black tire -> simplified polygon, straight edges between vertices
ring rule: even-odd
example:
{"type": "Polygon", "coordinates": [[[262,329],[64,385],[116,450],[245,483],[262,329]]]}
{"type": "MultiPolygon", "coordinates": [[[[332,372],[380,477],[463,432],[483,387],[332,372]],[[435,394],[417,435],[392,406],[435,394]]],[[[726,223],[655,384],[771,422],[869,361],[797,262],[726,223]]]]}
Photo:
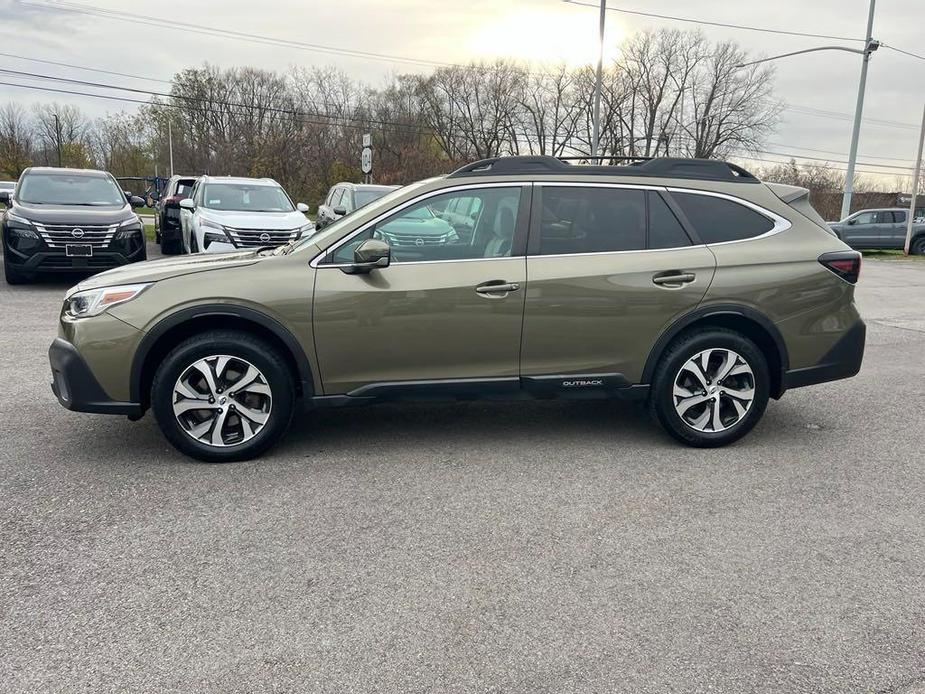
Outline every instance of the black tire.
{"type": "MultiPolygon", "coordinates": [[[[659,424],[673,437],[679,441],[693,447],[718,447],[734,442],[749,432],[762,417],[769,399],[770,383],[767,359],[753,341],[738,333],[728,329],[711,327],[694,330],[681,336],[672,343],[662,357],[655,372],[649,402],[650,412],[659,424]],[[744,414],[740,418],[719,431],[700,431],[684,420],[675,407],[674,386],[683,366],[693,357],[709,349],[731,350],[742,358],[751,371],[751,376],[742,376],[753,383],[754,395],[744,414]]],[[[715,397],[721,409],[730,420],[737,416],[733,407],[733,399],[719,391],[715,397]]],[[[713,407],[708,401],[702,406],[706,409],[713,407]]],[[[716,389],[717,384],[710,384],[710,388],[716,389]]],[[[696,409],[691,407],[690,412],[697,413],[696,409]]]]}
{"type": "Polygon", "coordinates": [[[180,239],[169,240],[163,239],[161,242],[161,250],[164,255],[175,255],[180,254],[182,248],[180,239]]]}
{"type": "Polygon", "coordinates": [[[910,245],[910,253],[914,255],[925,255],[925,234],[923,234],[913,239],[910,245]]]}
{"type": "Polygon", "coordinates": [[[4,260],[3,264],[6,283],[10,285],[20,285],[28,282],[29,277],[20,271],[11,267],[8,263],[6,253],[4,253],[4,260]]]}
{"type": "MultiPolygon", "coordinates": [[[[165,437],[182,453],[202,461],[220,463],[245,460],[259,456],[280,440],[286,431],[292,418],[295,400],[294,379],[282,356],[268,343],[246,332],[226,330],[214,330],[191,337],[174,348],[157,368],[151,390],[152,411],[165,437]],[[261,372],[272,398],[267,421],[253,437],[241,443],[215,446],[199,441],[183,427],[174,413],[174,389],[179,377],[197,361],[215,355],[226,355],[249,362],[261,372]]],[[[226,426],[233,429],[235,422],[231,403],[235,402],[232,381],[226,394],[229,401],[226,426]]],[[[215,382],[221,386],[220,376],[215,382]]]]}

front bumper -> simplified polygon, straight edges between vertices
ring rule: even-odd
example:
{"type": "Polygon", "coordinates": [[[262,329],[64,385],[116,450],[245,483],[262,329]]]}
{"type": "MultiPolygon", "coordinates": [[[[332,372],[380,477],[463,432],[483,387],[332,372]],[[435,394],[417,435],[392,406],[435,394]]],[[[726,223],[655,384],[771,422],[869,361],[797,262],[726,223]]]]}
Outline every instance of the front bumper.
{"type": "Polygon", "coordinates": [[[81,273],[96,272],[147,259],[144,244],[128,252],[94,250],[94,254],[89,257],[78,257],[68,256],[62,251],[43,250],[26,255],[9,248],[5,249],[9,263],[14,269],[27,273],[81,273]]]}
{"type": "Polygon", "coordinates": [[[862,363],[866,339],[866,326],[860,318],[832,347],[815,366],[787,371],[784,375],[783,383],[784,389],[788,389],[812,385],[820,383],[852,377],[858,373],[862,363]]]}
{"type": "Polygon", "coordinates": [[[75,411],[104,414],[126,415],[130,417],[139,417],[144,413],[140,403],[122,402],[111,400],[94,376],[84,359],[72,344],[61,338],[56,338],[48,350],[53,379],[51,387],[60,404],[67,409],[75,411]]]}

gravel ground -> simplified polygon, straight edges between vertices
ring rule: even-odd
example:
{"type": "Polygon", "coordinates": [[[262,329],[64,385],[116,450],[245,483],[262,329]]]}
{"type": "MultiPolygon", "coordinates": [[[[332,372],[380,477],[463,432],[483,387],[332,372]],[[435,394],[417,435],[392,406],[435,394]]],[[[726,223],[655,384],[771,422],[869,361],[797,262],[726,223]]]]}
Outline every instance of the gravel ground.
{"type": "Polygon", "coordinates": [[[857,294],[869,328],[865,367],[855,379],[789,392],[746,440],[723,450],[691,450],[674,445],[632,404],[566,402],[379,406],[367,409],[322,411],[302,417],[283,444],[257,462],[211,467],[182,458],[163,441],[150,415],[139,422],[67,412],[51,396],[47,355],[65,282],[12,288],[0,283],[0,510],[0,681],[4,692],[750,692],[921,692],[925,667],[925,263],[868,261],[857,294]]]}

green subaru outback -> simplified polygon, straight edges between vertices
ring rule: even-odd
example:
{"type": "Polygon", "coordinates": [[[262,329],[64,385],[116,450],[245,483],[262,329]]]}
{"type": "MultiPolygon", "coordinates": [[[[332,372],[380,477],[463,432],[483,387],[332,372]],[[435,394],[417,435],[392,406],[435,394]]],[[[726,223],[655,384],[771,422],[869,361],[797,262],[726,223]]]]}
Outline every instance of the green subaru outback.
{"type": "Polygon", "coordinates": [[[337,407],[403,399],[620,398],[646,401],[655,419],[677,440],[693,446],[721,446],[742,437],[759,421],[770,398],[779,398],[787,389],[853,376],[861,366],[866,331],[853,299],[861,257],[832,235],[809,203],[806,189],[763,183],[736,165],[718,161],[659,159],[622,166],[577,166],[549,157],[505,157],[472,163],[450,174],[403,187],[308,238],[281,247],[153,261],[100,273],[70,290],[64,299],[59,335],[50,348],[54,393],[66,409],[140,417],[150,408],[167,438],[182,452],[205,461],[232,461],[260,455],[284,435],[298,406],[337,407]],[[448,233],[433,233],[438,219],[448,233]]]}

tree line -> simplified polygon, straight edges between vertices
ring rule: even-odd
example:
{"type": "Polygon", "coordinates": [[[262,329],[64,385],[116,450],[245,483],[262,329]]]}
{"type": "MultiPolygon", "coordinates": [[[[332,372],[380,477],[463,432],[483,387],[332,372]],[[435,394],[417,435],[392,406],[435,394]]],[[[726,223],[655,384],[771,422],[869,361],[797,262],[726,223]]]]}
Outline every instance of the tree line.
{"type": "MultiPolygon", "coordinates": [[[[404,183],[445,172],[466,161],[508,154],[587,156],[591,152],[594,68],[557,66],[540,69],[505,60],[437,68],[428,74],[395,74],[378,86],[365,85],[330,67],[294,67],[284,73],[246,67],[222,68],[208,65],[183,70],[174,76],[169,89],[136,111],[91,120],[73,105],[45,104],[27,109],[13,101],[0,108],[0,172],[13,178],[31,164],[105,168],[118,176],[165,175],[169,168],[168,129],[172,134],[174,167],[177,172],[274,177],[295,197],[316,203],[334,181],[358,180],[362,134],[373,134],[375,182],[404,183]]],[[[663,30],[637,33],[621,47],[621,55],[603,70],[599,153],[611,157],[677,156],[724,157],[759,148],[776,127],[781,105],[773,96],[773,69],[767,66],[736,67],[747,60],[746,50],[732,42],[711,42],[698,32],[663,30]]]]}

